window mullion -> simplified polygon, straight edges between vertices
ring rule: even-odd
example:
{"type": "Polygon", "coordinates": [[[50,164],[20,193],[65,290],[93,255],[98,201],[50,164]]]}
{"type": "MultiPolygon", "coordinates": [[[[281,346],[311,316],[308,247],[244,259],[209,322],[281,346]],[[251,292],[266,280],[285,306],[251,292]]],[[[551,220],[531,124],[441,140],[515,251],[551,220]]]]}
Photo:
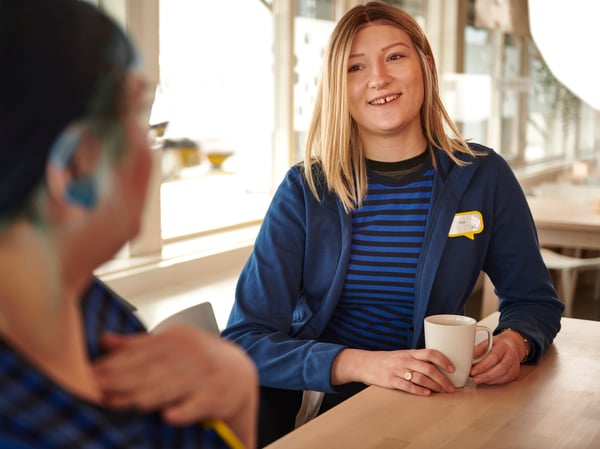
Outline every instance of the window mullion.
{"type": "Polygon", "coordinates": [[[274,83],[275,93],[274,97],[275,105],[272,158],[272,189],[278,184],[289,167],[294,153],[294,136],[293,109],[294,105],[293,96],[295,58],[294,53],[294,30],[295,0],[274,0],[273,5],[274,35],[273,41],[275,66],[274,83]]]}

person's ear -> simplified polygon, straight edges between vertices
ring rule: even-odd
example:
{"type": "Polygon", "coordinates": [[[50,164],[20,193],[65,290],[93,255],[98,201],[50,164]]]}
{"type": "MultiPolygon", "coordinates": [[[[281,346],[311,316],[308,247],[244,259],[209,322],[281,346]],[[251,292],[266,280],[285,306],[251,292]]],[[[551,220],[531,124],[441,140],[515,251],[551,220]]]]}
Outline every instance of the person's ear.
{"type": "Polygon", "coordinates": [[[80,176],[72,179],[67,184],[65,192],[65,197],[70,203],[81,206],[87,209],[90,209],[94,207],[97,201],[98,194],[97,179],[95,176],[80,176]]]}
{"type": "Polygon", "coordinates": [[[95,174],[99,153],[99,146],[96,140],[85,127],[78,126],[68,128],[57,138],[50,151],[48,178],[49,189],[53,192],[62,192],[63,198],[69,203],[89,209],[93,208],[97,201],[98,193],[98,182],[95,174]]]}

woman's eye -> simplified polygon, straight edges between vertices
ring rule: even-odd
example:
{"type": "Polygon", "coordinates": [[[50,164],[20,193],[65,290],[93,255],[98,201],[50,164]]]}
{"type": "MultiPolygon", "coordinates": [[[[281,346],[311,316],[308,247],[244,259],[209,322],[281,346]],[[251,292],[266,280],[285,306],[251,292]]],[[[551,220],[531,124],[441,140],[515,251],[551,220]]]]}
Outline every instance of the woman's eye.
{"type": "Polygon", "coordinates": [[[350,65],[348,69],[348,73],[358,71],[360,68],[360,66],[358,65],[350,65]]]}
{"type": "Polygon", "coordinates": [[[398,54],[393,54],[388,57],[389,60],[398,60],[404,57],[404,55],[398,54]]]}

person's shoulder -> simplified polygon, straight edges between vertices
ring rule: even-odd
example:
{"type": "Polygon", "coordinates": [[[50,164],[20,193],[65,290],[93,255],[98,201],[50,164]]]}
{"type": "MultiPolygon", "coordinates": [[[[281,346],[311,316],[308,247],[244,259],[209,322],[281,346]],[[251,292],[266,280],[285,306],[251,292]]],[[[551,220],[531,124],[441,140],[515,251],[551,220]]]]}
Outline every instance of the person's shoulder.
{"type": "Polygon", "coordinates": [[[81,303],[86,324],[95,323],[94,325],[106,330],[123,333],[128,333],[144,331],[145,327],[137,318],[134,313],[136,309],[133,305],[128,302],[97,277],[94,277],[88,289],[82,294],[81,303]]]}
{"type": "MultiPolygon", "coordinates": [[[[303,161],[300,161],[291,166],[284,177],[284,183],[292,183],[303,189],[307,188],[308,184],[306,179],[307,175],[306,166],[307,162],[303,161]]],[[[325,188],[326,183],[323,168],[320,162],[314,160],[309,162],[310,164],[310,174],[318,190],[325,188]]]]}
{"type": "Polygon", "coordinates": [[[508,161],[504,157],[504,156],[492,148],[479,143],[471,142],[468,144],[473,151],[475,155],[475,159],[484,166],[492,166],[497,168],[502,167],[509,167],[508,161]]]}
{"type": "Polygon", "coordinates": [[[323,176],[323,168],[321,162],[316,159],[309,161],[300,161],[291,166],[289,170],[288,169],[288,174],[300,175],[305,176],[307,163],[309,164],[311,173],[313,177],[318,177],[323,176]]]}
{"type": "Polygon", "coordinates": [[[302,161],[296,163],[289,168],[286,173],[285,178],[287,180],[292,180],[297,182],[300,181],[304,178],[304,162],[302,161]]]}
{"type": "Polygon", "coordinates": [[[463,163],[457,165],[456,160],[452,160],[448,154],[441,150],[438,150],[437,155],[438,160],[442,169],[442,173],[447,173],[454,172],[454,168],[461,168],[455,173],[461,175],[476,172],[484,176],[490,176],[490,179],[494,179],[500,176],[505,176],[505,173],[511,171],[510,166],[503,156],[492,148],[476,142],[467,141],[471,152],[457,152],[453,153],[454,157],[463,163]]]}
{"type": "Polygon", "coordinates": [[[477,142],[469,141],[467,143],[469,147],[475,154],[476,155],[488,155],[496,152],[490,147],[489,147],[477,142]]]}
{"type": "Polygon", "coordinates": [[[489,167],[508,166],[507,162],[502,155],[492,148],[477,142],[468,141],[468,145],[472,152],[471,154],[465,153],[461,153],[458,157],[465,162],[478,166],[489,167]]]}
{"type": "Polygon", "coordinates": [[[89,286],[82,296],[82,302],[84,306],[88,306],[88,303],[99,303],[110,304],[111,306],[124,311],[133,312],[137,310],[135,306],[128,302],[97,277],[94,277],[89,286]]]}

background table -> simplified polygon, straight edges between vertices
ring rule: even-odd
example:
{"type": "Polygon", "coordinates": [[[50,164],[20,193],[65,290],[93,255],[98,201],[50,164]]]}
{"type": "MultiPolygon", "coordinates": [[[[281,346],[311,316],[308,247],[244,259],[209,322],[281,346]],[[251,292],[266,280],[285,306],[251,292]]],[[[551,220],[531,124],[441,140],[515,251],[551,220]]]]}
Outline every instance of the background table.
{"type": "Polygon", "coordinates": [[[585,198],[575,198],[549,197],[528,197],[528,201],[536,226],[541,246],[552,246],[600,250],[600,211],[596,211],[595,199],[585,198]]]}
{"type": "MultiPolygon", "coordinates": [[[[509,384],[494,386],[476,386],[469,384],[453,394],[434,394],[429,397],[420,397],[401,392],[372,386],[268,446],[268,449],[412,449],[416,448],[439,449],[454,449],[483,448],[490,449],[525,448],[564,449],[600,448],[600,322],[562,318],[563,327],[552,346],[537,366],[522,366],[520,378],[509,384]]],[[[497,312],[484,320],[485,324],[495,328],[498,317],[497,312]]]]}

